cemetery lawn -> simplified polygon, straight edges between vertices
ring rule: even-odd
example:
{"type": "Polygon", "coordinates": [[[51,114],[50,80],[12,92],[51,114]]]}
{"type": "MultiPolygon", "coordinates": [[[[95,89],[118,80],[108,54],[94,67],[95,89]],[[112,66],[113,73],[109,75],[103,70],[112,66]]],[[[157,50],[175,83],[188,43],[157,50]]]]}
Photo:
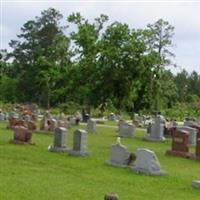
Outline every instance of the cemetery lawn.
{"type": "MultiPolygon", "coordinates": [[[[3,200],[103,200],[104,194],[108,192],[117,192],[121,200],[200,200],[200,190],[193,189],[191,185],[193,179],[200,179],[200,161],[194,161],[182,158],[174,157],[165,155],[166,150],[170,149],[171,143],[169,139],[164,143],[154,143],[141,140],[145,132],[139,131],[135,132],[137,136],[133,139],[122,139],[122,143],[126,145],[130,151],[135,152],[137,148],[141,147],[149,148],[155,152],[163,169],[167,172],[167,176],[157,177],[149,176],[137,174],[128,168],[118,168],[107,165],[106,162],[110,157],[110,146],[116,142],[116,128],[108,127],[98,127],[98,134],[92,134],[88,135],[88,149],[91,153],[91,157],[73,157],[63,153],[60,154],[48,152],[47,148],[53,141],[53,134],[46,134],[37,132],[33,134],[33,141],[36,145],[26,146],[10,144],[8,142],[13,136],[13,131],[6,129],[6,123],[0,123],[0,199],[3,200]]],[[[72,135],[75,128],[71,128],[68,133],[68,145],[72,148],[72,135]]]]}

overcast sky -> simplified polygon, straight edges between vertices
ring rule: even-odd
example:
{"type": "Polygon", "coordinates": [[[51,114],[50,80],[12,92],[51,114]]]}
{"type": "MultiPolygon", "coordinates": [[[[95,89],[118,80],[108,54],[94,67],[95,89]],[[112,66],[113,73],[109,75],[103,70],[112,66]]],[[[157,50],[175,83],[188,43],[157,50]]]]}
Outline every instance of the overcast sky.
{"type": "MultiPolygon", "coordinates": [[[[105,14],[109,16],[110,22],[117,21],[128,23],[131,28],[144,28],[148,23],[153,23],[159,19],[162,18],[175,27],[175,35],[173,39],[174,46],[172,51],[176,54],[175,62],[180,66],[190,72],[194,69],[200,73],[200,0],[192,1],[176,1],[156,0],[152,1],[148,0],[144,1],[110,1],[112,0],[102,1],[99,0],[95,1],[59,1],[54,0],[50,1],[34,0],[35,1],[27,0],[20,1],[14,0],[1,0],[1,22],[0,26],[1,30],[1,41],[0,48],[2,49],[8,48],[8,44],[11,39],[16,39],[16,34],[20,34],[20,29],[25,22],[32,19],[36,16],[40,15],[41,11],[50,7],[53,7],[59,10],[64,16],[64,21],[67,16],[73,12],[80,12],[86,19],[92,20],[101,14],[105,14]]],[[[172,71],[180,71],[180,68],[178,68],[172,71]]]]}

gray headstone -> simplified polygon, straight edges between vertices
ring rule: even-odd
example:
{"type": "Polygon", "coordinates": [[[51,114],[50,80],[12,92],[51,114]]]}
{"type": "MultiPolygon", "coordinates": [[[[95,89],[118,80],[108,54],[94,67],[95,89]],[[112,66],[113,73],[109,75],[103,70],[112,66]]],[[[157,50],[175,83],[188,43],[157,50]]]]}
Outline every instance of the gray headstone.
{"type": "Polygon", "coordinates": [[[72,150],[68,152],[72,155],[79,156],[87,156],[90,154],[87,151],[87,132],[85,130],[79,129],[75,131],[74,130],[73,141],[73,150],[72,150]]]}
{"type": "Polygon", "coordinates": [[[189,132],[189,144],[192,145],[196,145],[196,139],[197,129],[189,127],[190,126],[180,126],[176,128],[179,130],[183,130],[189,132]]]}
{"type": "Polygon", "coordinates": [[[54,141],[54,145],[52,146],[50,146],[49,151],[56,152],[67,152],[68,150],[66,143],[67,132],[66,128],[62,127],[59,127],[55,129],[54,141]]]}
{"type": "Polygon", "coordinates": [[[87,129],[88,133],[95,133],[96,131],[96,121],[92,119],[89,119],[87,122],[87,129]]]}
{"type": "Polygon", "coordinates": [[[112,145],[111,150],[111,157],[110,161],[108,161],[109,164],[114,166],[125,167],[128,165],[130,154],[128,151],[127,147],[123,145],[119,144],[114,144],[116,145],[112,145]]]}
{"type": "Polygon", "coordinates": [[[54,132],[57,126],[57,120],[53,118],[48,121],[50,122],[48,126],[48,131],[54,132]]]}
{"type": "Polygon", "coordinates": [[[76,125],[76,118],[74,117],[70,117],[69,121],[70,125],[76,125]]]}
{"type": "Polygon", "coordinates": [[[129,124],[129,123],[123,121],[119,121],[119,136],[122,137],[126,137],[130,138],[134,137],[135,133],[135,128],[133,124],[129,124]]]}
{"type": "Polygon", "coordinates": [[[152,175],[163,175],[166,173],[160,169],[160,164],[156,155],[153,151],[146,149],[141,148],[143,149],[138,149],[136,153],[136,158],[134,170],[137,172],[152,175]]]}
{"type": "Polygon", "coordinates": [[[147,130],[147,135],[143,138],[150,141],[165,141],[164,132],[164,128],[165,120],[163,116],[162,115],[158,115],[155,117],[155,121],[152,125],[151,123],[150,130],[148,132],[147,130]],[[150,131],[149,135],[148,133],[150,131]]]}
{"type": "Polygon", "coordinates": [[[199,190],[200,186],[200,180],[193,180],[192,185],[194,188],[198,188],[199,190]]]}
{"type": "Polygon", "coordinates": [[[4,113],[0,113],[0,121],[4,121],[6,118],[5,114],[4,113]]]}

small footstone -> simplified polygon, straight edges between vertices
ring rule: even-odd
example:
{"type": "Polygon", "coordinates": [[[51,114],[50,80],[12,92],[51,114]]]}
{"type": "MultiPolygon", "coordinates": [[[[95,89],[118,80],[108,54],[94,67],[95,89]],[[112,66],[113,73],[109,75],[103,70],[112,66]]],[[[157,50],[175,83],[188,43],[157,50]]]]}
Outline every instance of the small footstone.
{"type": "Polygon", "coordinates": [[[198,188],[199,190],[200,186],[200,180],[193,180],[192,185],[194,188],[198,188]]]}

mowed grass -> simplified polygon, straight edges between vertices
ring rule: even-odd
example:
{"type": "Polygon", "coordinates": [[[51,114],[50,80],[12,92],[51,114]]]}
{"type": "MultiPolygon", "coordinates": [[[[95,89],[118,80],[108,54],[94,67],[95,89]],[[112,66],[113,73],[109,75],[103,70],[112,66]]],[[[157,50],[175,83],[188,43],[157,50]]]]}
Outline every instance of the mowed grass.
{"type": "MultiPolygon", "coordinates": [[[[106,162],[110,157],[110,146],[116,142],[117,133],[116,128],[98,127],[98,134],[88,134],[88,149],[91,154],[91,157],[74,157],[64,153],[54,153],[48,152],[47,148],[53,141],[53,134],[33,133],[33,141],[37,144],[34,146],[9,144],[8,142],[13,136],[13,131],[6,129],[6,123],[0,123],[0,199],[3,200],[56,200],[102,200],[106,192],[117,192],[121,200],[189,200],[200,200],[200,190],[192,188],[191,184],[193,179],[200,179],[200,162],[186,159],[168,156],[165,155],[166,150],[170,148],[171,144],[169,140],[164,143],[155,143],[143,141],[144,132],[137,131],[135,139],[122,139],[122,143],[126,145],[130,151],[135,152],[137,148],[148,148],[154,151],[158,157],[162,167],[167,172],[167,176],[157,177],[149,176],[138,174],[127,168],[118,168],[107,165],[106,162]]],[[[68,130],[68,146],[72,147],[73,132],[76,127],[68,130]]]]}

